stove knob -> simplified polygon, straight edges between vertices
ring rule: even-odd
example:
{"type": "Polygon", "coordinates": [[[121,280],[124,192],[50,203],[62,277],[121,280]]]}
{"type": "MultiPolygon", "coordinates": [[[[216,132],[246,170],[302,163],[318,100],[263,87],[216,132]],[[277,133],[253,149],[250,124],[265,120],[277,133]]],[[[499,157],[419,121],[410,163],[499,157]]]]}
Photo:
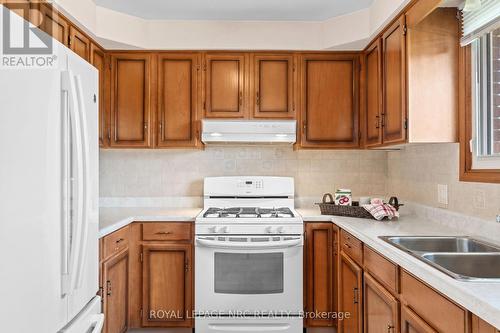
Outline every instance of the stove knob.
{"type": "Polygon", "coordinates": [[[284,228],[285,227],[281,226],[277,228],[277,232],[281,234],[284,233],[284,228]]]}
{"type": "Polygon", "coordinates": [[[216,232],[216,228],[214,225],[213,227],[209,227],[208,230],[209,233],[215,233],[216,232]]]}
{"type": "Polygon", "coordinates": [[[268,233],[272,233],[272,228],[273,227],[269,226],[265,228],[265,231],[268,233]]]}
{"type": "Polygon", "coordinates": [[[219,230],[219,233],[226,233],[228,232],[228,228],[227,226],[223,226],[225,227],[221,227],[219,230]]]}

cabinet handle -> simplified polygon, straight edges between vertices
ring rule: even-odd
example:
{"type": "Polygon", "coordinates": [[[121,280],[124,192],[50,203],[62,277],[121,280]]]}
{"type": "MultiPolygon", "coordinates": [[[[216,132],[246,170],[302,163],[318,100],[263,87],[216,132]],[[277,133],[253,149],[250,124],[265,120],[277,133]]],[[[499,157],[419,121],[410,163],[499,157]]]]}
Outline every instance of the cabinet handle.
{"type": "Polygon", "coordinates": [[[354,304],[358,304],[359,302],[359,292],[358,288],[354,288],[353,291],[354,296],[352,297],[354,298],[353,301],[354,304]]]}
{"type": "Polygon", "coordinates": [[[351,246],[347,243],[345,243],[344,246],[345,247],[349,248],[350,250],[351,248],[351,246]]]}
{"type": "Polygon", "coordinates": [[[385,113],[382,113],[381,116],[381,127],[385,127],[385,113]]]}
{"type": "Polygon", "coordinates": [[[380,128],[380,117],[378,114],[376,117],[376,121],[375,128],[378,129],[380,128]]]}
{"type": "Polygon", "coordinates": [[[239,95],[239,105],[242,106],[242,102],[243,98],[242,96],[242,92],[240,90],[239,95]]]}
{"type": "Polygon", "coordinates": [[[109,279],[106,283],[107,288],[106,286],[107,291],[106,294],[107,296],[111,296],[112,294],[111,280],[110,282],[109,279]]]}
{"type": "Polygon", "coordinates": [[[259,105],[260,105],[260,94],[258,90],[256,93],[256,104],[259,105]]]}
{"type": "Polygon", "coordinates": [[[160,232],[156,232],[156,234],[165,235],[171,234],[171,232],[169,231],[158,231],[160,232]]]}
{"type": "Polygon", "coordinates": [[[126,239],[122,238],[118,238],[120,239],[116,240],[116,244],[118,244],[126,239]]]}
{"type": "Polygon", "coordinates": [[[390,324],[388,324],[387,327],[387,332],[390,333],[391,333],[394,328],[394,326],[390,324]]]}
{"type": "Polygon", "coordinates": [[[144,129],[147,130],[148,126],[148,125],[145,121],[144,125],[144,129]]]}

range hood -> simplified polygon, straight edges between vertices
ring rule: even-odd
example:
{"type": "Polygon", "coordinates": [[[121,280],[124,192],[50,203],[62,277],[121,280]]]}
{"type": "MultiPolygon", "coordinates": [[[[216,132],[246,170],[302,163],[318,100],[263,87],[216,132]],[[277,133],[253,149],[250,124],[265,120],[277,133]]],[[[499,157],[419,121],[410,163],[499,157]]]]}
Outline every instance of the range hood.
{"type": "Polygon", "coordinates": [[[296,120],[208,120],[202,120],[202,142],[206,144],[228,144],[232,143],[239,144],[294,144],[296,141],[296,120]]]}

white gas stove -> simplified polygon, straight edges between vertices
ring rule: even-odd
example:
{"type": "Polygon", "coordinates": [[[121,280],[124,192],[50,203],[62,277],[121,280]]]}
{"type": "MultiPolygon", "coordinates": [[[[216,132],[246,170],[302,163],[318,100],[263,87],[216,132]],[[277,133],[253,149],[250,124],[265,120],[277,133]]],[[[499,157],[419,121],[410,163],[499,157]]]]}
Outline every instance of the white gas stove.
{"type": "Polygon", "coordinates": [[[227,332],[230,327],[232,331],[245,332],[272,332],[297,333],[302,332],[303,286],[303,222],[300,216],[294,209],[294,178],[284,177],[211,177],[204,180],[204,209],[195,220],[195,263],[196,267],[195,282],[196,292],[195,301],[196,323],[197,330],[208,333],[227,332]]]}

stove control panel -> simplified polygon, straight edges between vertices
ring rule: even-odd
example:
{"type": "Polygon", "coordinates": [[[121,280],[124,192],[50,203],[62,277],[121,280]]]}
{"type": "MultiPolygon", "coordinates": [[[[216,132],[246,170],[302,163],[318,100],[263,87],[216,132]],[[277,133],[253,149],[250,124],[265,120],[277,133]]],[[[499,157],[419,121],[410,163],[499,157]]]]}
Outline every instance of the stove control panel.
{"type": "Polygon", "coordinates": [[[261,179],[255,179],[251,180],[242,180],[238,181],[237,186],[237,188],[244,189],[263,189],[264,187],[264,181],[261,179]]]}

